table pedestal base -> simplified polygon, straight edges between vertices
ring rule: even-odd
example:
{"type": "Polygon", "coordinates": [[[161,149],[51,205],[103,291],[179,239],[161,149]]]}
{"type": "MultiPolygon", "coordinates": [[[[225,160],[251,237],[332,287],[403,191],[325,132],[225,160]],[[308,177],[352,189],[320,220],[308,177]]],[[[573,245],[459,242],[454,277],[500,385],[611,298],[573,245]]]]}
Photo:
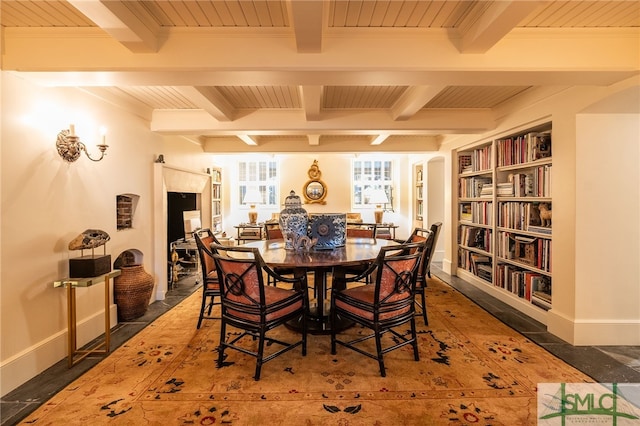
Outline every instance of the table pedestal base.
{"type": "MultiPolygon", "coordinates": [[[[338,317],[337,324],[332,324],[329,316],[319,317],[316,309],[310,309],[310,311],[307,315],[307,329],[308,333],[316,335],[326,335],[331,333],[334,328],[339,332],[348,328],[354,325],[353,321],[348,320],[338,317]]],[[[302,331],[301,319],[288,321],[286,325],[289,329],[300,332],[302,331]]]]}

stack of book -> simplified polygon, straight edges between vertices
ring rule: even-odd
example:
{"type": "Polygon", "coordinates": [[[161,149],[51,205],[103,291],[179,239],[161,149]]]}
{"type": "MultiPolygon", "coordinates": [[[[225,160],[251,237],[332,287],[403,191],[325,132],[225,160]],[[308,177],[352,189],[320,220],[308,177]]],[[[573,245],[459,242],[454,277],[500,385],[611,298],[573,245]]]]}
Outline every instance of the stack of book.
{"type": "Polygon", "coordinates": [[[496,195],[499,196],[514,196],[514,187],[512,183],[510,182],[506,182],[504,183],[498,183],[496,189],[496,195]]]}
{"type": "Polygon", "coordinates": [[[459,165],[459,173],[473,172],[472,161],[472,155],[469,153],[460,153],[458,157],[459,165]]]}
{"type": "Polygon", "coordinates": [[[493,185],[490,183],[486,183],[488,184],[483,184],[483,185],[480,192],[480,197],[487,197],[489,198],[493,196],[493,185]]]}
{"type": "Polygon", "coordinates": [[[477,276],[489,282],[493,281],[492,280],[492,270],[491,257],[477,253],[471,253],[471,271],[477,276]]]}

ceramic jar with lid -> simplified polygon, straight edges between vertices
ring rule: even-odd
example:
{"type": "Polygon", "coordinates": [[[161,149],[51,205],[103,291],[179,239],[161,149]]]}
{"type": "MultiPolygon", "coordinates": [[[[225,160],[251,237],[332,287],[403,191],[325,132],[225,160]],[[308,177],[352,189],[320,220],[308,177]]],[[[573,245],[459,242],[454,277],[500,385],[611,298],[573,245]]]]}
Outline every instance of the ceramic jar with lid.
{"type": "Polygon", "coordinates": [[[280,212],[279,222],[285,242],[285,249],[290,250],[295,250],[295,242],[300,240],[301,237],[306,237],[308,230],[308,216],[307,212],[302,206],[301,198],[295,194],[295,191],[291,190],[289,196],[286,197],[284,209],[280,212]]]}

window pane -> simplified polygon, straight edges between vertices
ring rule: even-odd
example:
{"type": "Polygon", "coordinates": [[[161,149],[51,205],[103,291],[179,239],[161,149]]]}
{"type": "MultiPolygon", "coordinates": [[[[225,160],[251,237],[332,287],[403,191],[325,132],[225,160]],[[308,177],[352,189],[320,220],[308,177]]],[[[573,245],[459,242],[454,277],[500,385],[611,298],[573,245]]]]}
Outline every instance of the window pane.
{"type": "Polygon", "coordinates": [[[392,210],[393,201],[392,196],[393,181],[392,180],[392,160],[352,160],[352,207],[359,208],[372,208],[376,207],[368,203],[369,197],[372,189],[383,188],[390,202],[384,208],[392,210]]]}
{"type": "Polygon", "coordinates": [[[243,200],[247,190],[254,188],[258,190],[262,196],[263,201],[261,205],[268,207],[277,207],[279,181],[278,180],[278,165],[277,161],[242,161],[238,163],[239,197],[238,204],[243,205],[243,200]]]}

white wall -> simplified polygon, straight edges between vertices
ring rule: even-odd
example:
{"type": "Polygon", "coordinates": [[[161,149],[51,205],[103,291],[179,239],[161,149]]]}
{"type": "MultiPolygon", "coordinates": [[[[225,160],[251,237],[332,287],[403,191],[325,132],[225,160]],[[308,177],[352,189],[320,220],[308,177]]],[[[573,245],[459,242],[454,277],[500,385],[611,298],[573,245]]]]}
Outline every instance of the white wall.
{"type": "Polygon", "coordinates": [[[582,114],[577,117],[576,184],[576,257],[584,267],[576,268],[576,323],[575,344],[593,344],[596,335],[598,344],[617,344],[621,340],[640,345],[640,217],[640,114],[636,114],[582,114]]]}
{"type": "MultiPolygon", "coordinates": [[[[2,199],[0,308],[1,328],[0,362],[1,390],[3,395],[66,356],[66,302],[64,289],[52,288],[53,281],[68,275],[68,259],[81,253],[68,251],[68,242],[87,228],[99,228],[110,234],[111,238],[106,247],[113,260],[122,251],[135,248],[143,252],[145,268],[151,271],[153,259],[151,211],[152,207],[151,174],[154,152],[161,139],[149,132],[147,123],[75,89],[39,87],[8,72],[2,72],[2,122],[1,195],[2,199]],[[83,156],[71,165],[60,158],[55,147],[57,133],[71,124],[75,124],[76,132],[86,144],[91,153],[97,152],[94,145],[99,141],[99,126],[108,128],[106,143],[110,145],[104,160],[95,163],[83,156]],[[134,230],[116,231],[115,199],[121,193],[138,194],[140,198],[134,220],[134,230]]],[[[79,346],[104,332],[104,286],[77,290],[79,331],[78,342],[79,346]]]]}
{"type": "MultiPolygon", "coordinates": [[[[427,190],[426,197],[426,214],[425,227],[430,227],[432,223],[441,222],[444,224],[445,220],[444,215],[445,211],[444,202],[445,192],[444,157],[436,157],[431,159],[427,162],[426,173],[427,178],[426,185],[427,190]]],[[[444,249],[445,245],[441,228],[441,233],[438,237],[432,259],[437,262],[441,262],[444,257],[444,249]]]]}

